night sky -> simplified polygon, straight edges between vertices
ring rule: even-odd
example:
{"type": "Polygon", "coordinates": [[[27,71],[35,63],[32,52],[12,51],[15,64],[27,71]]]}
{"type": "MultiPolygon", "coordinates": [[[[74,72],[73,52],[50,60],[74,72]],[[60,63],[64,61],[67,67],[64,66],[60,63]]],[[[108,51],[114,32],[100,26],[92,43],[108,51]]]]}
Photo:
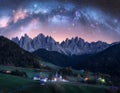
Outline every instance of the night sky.
{"type": "Polygon", "coordinates": [[[66,39],[67,38],[71,38],[77,36],[82,38],[89,42],[93,41],[97,41],[99,40],[104,41],[110,43],[118,41],[120,41],[120,0],[0,0],[0,35],[3,35],[11,39],[12,37],[16,37],[16,36],[20,37],[24,35],[25,33],[29,35],[32,39],[33,38],[42,32],[45,36],[46,35],[52,36],[55,40],[60,42],[66,39]]]}

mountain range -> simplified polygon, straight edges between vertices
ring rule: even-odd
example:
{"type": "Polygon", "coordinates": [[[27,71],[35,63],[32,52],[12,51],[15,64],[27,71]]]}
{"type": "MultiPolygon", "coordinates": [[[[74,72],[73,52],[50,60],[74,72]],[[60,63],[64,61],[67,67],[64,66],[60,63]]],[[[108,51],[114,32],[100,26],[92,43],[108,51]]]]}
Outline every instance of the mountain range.
{"type": "Polygon", "coordinates": [[[115,43],[106,49],[98,53],[93,54],[75,55],[67,55],[60,53],[56,51],[49,51],[45,49],[39,49],[31,53],[19,47],[19,45],[18,45],[12,41],[2,36],[0,36],[0,64],[3,65],[11,65],[23,67],[37,67],[39,66],[39,62],[42,61],[49,62],[63,67],[70,66],[73,68],[78,69],[82,69],[89,70],[95,72],[99,72],[106,73],[111,75],[120,76],[120,56],[119,58],[120,52],[120,43],[115,43]]]}
{"type": "Polygon", "coordinates": [[[120,76],[120,56],[119,58],[120,52],[120,43],[116,43],[105,50],[96,54],[92,54],[78,55],[74,55],[70,56],[62,54],[58,52],[52,51],[48,51],[44,49],[40,49],[33,52],[34,55],[40,57],[41,60],[52,63],[56,65],[64,67],[69,66],[75,69],[79,69],[78,70],[82,69],[91,71],[95,72],[99,72],[108,74],[118,76],[120,76]]]}
{"type": "Polygon", "coordinates": [[[22,48],[30,52],[37,51],[35,50],[41,49],[45,49],[49,51],[56,51],[63,54],[68,55],[76,55],[91,54],[97,53],[104,50],[110,46],[111,45],[101,41],[94,42],[88,43],[90,42],[85,42],[82,38],[74,37],[76,38],[68,39],[68,38],[64,41],[60,43],[55,41],[51,36],[46,36],[42,34],[40,34],[34,38],[32,39],[26,34],[19,39],[18,37],[12,38],[12,42],[13,41],[17,44],[22,48]]]}

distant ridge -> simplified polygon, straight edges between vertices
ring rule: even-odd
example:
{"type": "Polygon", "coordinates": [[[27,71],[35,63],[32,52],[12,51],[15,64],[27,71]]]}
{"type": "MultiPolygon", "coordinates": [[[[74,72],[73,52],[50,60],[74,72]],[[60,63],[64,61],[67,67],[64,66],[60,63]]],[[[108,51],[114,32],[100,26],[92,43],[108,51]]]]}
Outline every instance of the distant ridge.
{"type": "Polygon", "coordinates": [[[36,52],[33,52],[34,55],[39,57],[43,60],[60,66],[70,66],[75,69],[80,69],[78,70],[82,69],[91,71],[95,72],[99,72],[109,74],[115,76],[119,76],[120,78],[120,43],[116,43],[105,50],[96,54],[80,55],[66,56],[68,55],[61,54],[57,52],[53,51],[48,51],[44,49],[40,49],[35,51],[36,52]]]}
{"type": "Polygon", "coordinates": [[[101,41],[88,43],[89,42],[86,42],[81,38],[76,37],[71,39],[67,39],[61,43],[60,44],[54,40],[51,36],[44,36],[43,34],[39,34],[39,35],[32,39],[26,34],[19,39],[18,37],[12,38],[12,42],[13,41],[16,43],[22,48],[30,52],[32,52],[39,49],[45,49],[51,51],[56,51],[63,54],[68,55],[76,55],[91,54],[97,53],[104,50],[110,46],[110,45],[106,43],[101,41]]]}

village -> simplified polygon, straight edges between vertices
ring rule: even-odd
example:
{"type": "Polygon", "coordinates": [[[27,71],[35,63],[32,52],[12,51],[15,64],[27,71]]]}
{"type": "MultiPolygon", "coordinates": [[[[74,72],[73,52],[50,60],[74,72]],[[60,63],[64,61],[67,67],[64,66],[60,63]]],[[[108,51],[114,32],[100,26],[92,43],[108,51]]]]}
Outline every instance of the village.
{"type": "MultiPolygon", "coordinates": [[[[83,78],[78,76],[78,77],[72,77],[72,79],[70,79],[70,75],[68,78],[61,76],[63,75],[58,74],[58,72],[57,72],[51,76],[49,77],[42,76],[41,71],[39,75],[35,75],[33,78],[33,80],[38,81],[39,81],[40,85],[45,85],[45,83],[50,82],[55,82],[53,83],[58,82],[72,83],[70,82],[76,83],[80,83],[93,84],[97,84],[101,85],[99,84],[103,85],[107,85],[108,84],[108,80],[107,82],[106,79],[101,77],[96,77],[96,78],[92,76],[93,77],[89,77],[89,75],[87,78],[87,76],[83,78]],[[79,81],[78,79],[79,78],[79,81]]],[[[111,81],[109,81],[109,84],[110,84],[111,81]]]]}
{"type": "Polygon", "coordinates": [[[61,68],[55,71],[53,71],[49,69],[49,70],[45,68],[39,69],[34,69],[34,72],[32,77],[30,78],[25,71],[15,70],[11,71],[13,70],[0,70],[0,73],[11,75],[13,75],[21,77],[28,78],[32,80],[36,81],[41,85],[45,85],[45,84],[50,82],[51,83],[61,82],[66,83],[75,83],[82,84],[80,83],[87,84],[102,85],[112,85],[112,82],[110,78],[110,75],[98,73],[94,73],[87,71],[81,70],[77,72],[76,72],[72,69],[69,67],[65,67],[67,68],[61,68]]]}

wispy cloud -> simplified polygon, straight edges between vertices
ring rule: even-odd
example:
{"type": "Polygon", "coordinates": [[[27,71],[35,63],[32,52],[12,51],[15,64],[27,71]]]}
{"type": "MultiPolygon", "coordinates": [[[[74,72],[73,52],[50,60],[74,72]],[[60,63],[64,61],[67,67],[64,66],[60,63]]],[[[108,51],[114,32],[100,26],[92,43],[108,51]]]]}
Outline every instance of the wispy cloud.
{"type": "Polygon", "coordinates": [[[10,21],[10,17],[4,17],[6,16],[0,18],[0,28],[2,28],[7,27],[10,21]]]}
{"type": "Polygon", "coordinates": [[[19,20],[24,19],[28,16],[27,12],[24,10],[20,9],[16,11],[13,11],[14,14],[13,19],[14,24],[15,23],[19,20]]]}

